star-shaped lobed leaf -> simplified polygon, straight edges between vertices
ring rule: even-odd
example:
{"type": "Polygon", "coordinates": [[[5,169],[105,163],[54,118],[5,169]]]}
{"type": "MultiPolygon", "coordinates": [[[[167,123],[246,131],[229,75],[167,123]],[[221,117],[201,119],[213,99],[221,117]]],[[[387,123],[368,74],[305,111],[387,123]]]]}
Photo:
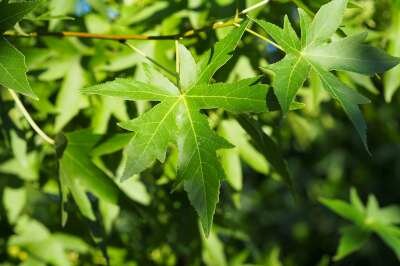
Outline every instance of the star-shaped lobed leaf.
{"type": "Polygon", "coordinates": [[[150,166],[156,159],[164,163],[168,144],[175,143],[178,147],[179,154],[178,167],[178,183],[182,182],[192,204],[198,213],[205,233],[209,234],[219,194],[220,180],[224,178],[224,172],[218,160],[216,150],[233,147],[227,141],[220,137],[210,128],[207,117],[199,111],[203,109],[222,108],[233,113],[250,112],[266,112],[266,97],[267,87],[257,84],[259,78],[252,78],[229,84],[223,83],[208,84],[216,71],[224,65],[231,57],[248,24],[246,21],[240,27],[235,29],[201,57],[197,64],[189,52],[184,46],[180,45],[179,50],[180,62],[179,81],[177,86],[157,72],[149,69],[150,84],[128,79],[118,79],[114,81],[84,89],[83,93],[117,96],[130,100],[148,100],[161,102],[152,109],[136,119],[120,124],[123,128],[136,132],[126,149],[127,159],[123,180],[141,172],[150,166]]]}
{"type": "Polygon", "coordinates": [[[339,245],[335,258],[335,260],[340,260],[361,248],[373,233],[375,233],[394,251],[400,260],[400,229],[398,225],[400,224],[400,208],[397,206],[388,206],[381,209],[375,196],[369,195],[366,207],[362,202],[355,189],[351,189],[350,198],[350,203],[339,200],[322,198],[320,201],[324,205],[340,216],[352,222],[354,224],[343,228],[339,245]]]}
{"type": "MultiPolygon", "coordinates": [[[[36,98],[28,82],[26,75],[27,69],[24,55],[4,38],[0,36],[0,81],[0,85],[16,91],[25,95],[36,98]]],[[[7,30],[11,28],[27,14],[37,7],[40,1],[35,1],[10,3],[7,1],[2,1],[0,4],[0,34],[1,36],[7,30]]]]}
{"type": "Polygon", "coordinates": [[[368,99],[345,85],[334,75],[330,71],[334,70],[354,72],[369,75],[385,72],[399,63],[399,59],[386,55],[383,51],[363,43],[367,34],[360,34],[329,42],[340,25],[347,5],[347,0],[334,0],[320,8],[313,20],[300,8],[299,12],[301,33],[301,38],[298,37],[289,20],[286,16],[283,28],[262,20],[256,20],[256,23],[268,33],[284,51],[286,55],[282,60],[268,67],[274,74],[273,84],[274,90],[283,111],[287,113],[298,91],[306,80],[310,71],[314,71],[318,75],[327,91],[339,102],[354,125],[364,144],[367,149],[366,125],[358,105],[368,103],[368,99]]]}
{"type": "Polygon", "coordinates": [[[91,220],[96,220],[89,197],[87,195],[89,192],[101,199],[113,204],[117,204],[122,195],[118,187],[112,179],[107,176],[98,168],[94,164],[91,160],[90,155],[92,149],[100,139],[100,135],[95,135],[86,130],[78,131],[64,135],[58,135],[56,143],[57,146],[56,150],[59,161],[59,165],[60,185],[62,193],[62,223],[65,224],[67,218],[67,214],[64,210],[64,205],[67,201],[69,193],[71,194],[81,213],[87,218],[91,220]]]}

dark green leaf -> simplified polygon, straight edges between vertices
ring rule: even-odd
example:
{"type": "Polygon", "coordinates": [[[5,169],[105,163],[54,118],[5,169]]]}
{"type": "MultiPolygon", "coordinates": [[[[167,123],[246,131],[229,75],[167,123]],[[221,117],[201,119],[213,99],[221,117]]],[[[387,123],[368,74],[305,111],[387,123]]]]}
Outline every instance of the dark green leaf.
{"type": "Polygon", "coordinates": [[[283,158],[281,151],[278,145],[274,141],[271,137],[264,133],[259,123],[250,117],[243,115],[238,116],[238,121],[240,124],[251,137],[255,147],[259,150],[271,164],[279,175],[281,176],[282,180],[286,183],[293,193],[295,192],[294,185],[287,167],[287,164],[283,158]]]}
{"type": "Polygon", "coordinates": [[[27,14],[37,7],[40,2],[41,1],[34,1],[18,2],[6,3],[9,1],[4,1],[0,2],[0,34],[4,33],[7,30],[11,28],[27,14]]]}

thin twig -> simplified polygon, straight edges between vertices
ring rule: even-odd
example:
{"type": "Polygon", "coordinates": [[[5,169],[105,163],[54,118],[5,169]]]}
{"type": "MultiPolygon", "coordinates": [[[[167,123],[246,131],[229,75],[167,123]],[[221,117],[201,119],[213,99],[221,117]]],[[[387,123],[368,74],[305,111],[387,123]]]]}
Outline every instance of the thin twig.
{"type": "Polygon", "coordinates": [[[54,140],[51,138],[44,132],[41,129],[32,118],[29,113],[26,109],[23,104],[20,100],[18,96],[13,90],[9,89],[8,90],[14,100],[16,104],[16,105],[21,112],[32,128],[40,137],[48,143],[52,145],[55,145],[55,140],[54,140]]]}
{"type": "MultiPolygon", "coordinates": [[[[284,49],[279,45],[273,41],[262,35],[250,29],[246,28],[246,32],[247,32],[255,36],[256,37],[260,38],[260,39],[265,41],[270,44],[274,46],[278,49],[282,51],[284,51],[284,49]]],[[[236,27],[240,27],[240,25],[236,23],[234,24],[236,27]]]]}
{"type": "Polygon", "coordinates": [[[178,88],[180,88],[180,56],[179,45],[179,41],[177,40],[175,40],[176,57],[176,74],[177,74],[176,76],[178,88]]]}
{"type": "Polygon", "coordinates": [[[308,15],[313,16],[315,15],[313,11],[306,5],[301,1],[303,0],[292,0],[293,3],[298,7],[304,10],[308,15]]]}
{"type": "Polygon", "coordinates": [[[92,39],[113,40],[117,41],[138,40],[178,40],[184,38],[192,38],[199,34],[199,33],[207,31],[211,29],[214,30],[219,28],[223,28],[231,26],[236,22],[240,22],[240,19],[235,18],[227,21],[219,21],[205,27],[197,29],[192,29],[182,33],[170,35],[156,35],[134,34],[104,34],[81,32],[71,32],[67,31],[57,32],[36,32],[30,33],[26,35],[22,35],[14,32],[5,32],[3,35],[5,36],[27,38],[28,37],[44,37],[48,36],[63,37],[76,37],[82,39],[92,39]]]}
{"type": "Polygon", "coordinates": [[[194,37],[200,33],[205,31],[228,27],[232,26],[236,23],[240,23],[241,19],[237,15],[244,15],[264,5],[268,4],[270,0],[264,0],[240,12],[232,18],[224,21],[218,21],[211,24],[207,26],[197,29],[192,29],[182,33],[170,35],[156,35],[134,34],[104,34],[81,32],[72,32],[68,31],[56,32],[35,32],[24,35],[19,34],[14,32],[6,32],[2,35],[16,37],[43,37],[47,36],[66,37],[75,37],[83,39],[92,39],[115,40],[119,41],[136,40],[178,40],[184,38],[190,38],[194,37]]]}
{"type": "Polygon", "coordinates": [[[131,44],[127,42],[125,42],[126,45],[134,51],[136,52],[148,60],[152,63],[166,72],[171,75],[175,77],[176,75],[177,74],[173,72],[158,62],[152,58],[146,55],[143,51],[131,44]]]}
{"type": "Polygon", "coordinates": [[[265,0],[263,1],[262,1],[252,6],[249,6],[251,7],[245,9],[238,14],[240,15],[244,15],[258,8],[259,8],[264,5],[268,4],[271,1],[269,0],[265,0]]]}

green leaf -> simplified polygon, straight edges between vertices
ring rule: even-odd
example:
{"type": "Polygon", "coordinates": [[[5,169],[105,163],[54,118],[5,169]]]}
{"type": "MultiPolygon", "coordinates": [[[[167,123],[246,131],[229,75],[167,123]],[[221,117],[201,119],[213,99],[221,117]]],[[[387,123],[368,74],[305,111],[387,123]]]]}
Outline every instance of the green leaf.
{"type": "Polygon", "coordinates": [[[25,63],[25,59],[24,55],[20,52],[4,38],[0,37],[0,85],[30,97],[37,98],[31,88],[28,82],[26,74],[27,68],[25,63]]]}
{"type": "MultiPolygon", "coordinates": [[[[240,158],[239,149],[236,144],[235,147],[231,149],[224,149],[219,152],[220,160],[226,175],[226,179],[229,184],[237,191],[241,191],[243,186],[243,176],[241,163],[240,158]]],[[[238,136],[237,136],[239,132],[234,130],[232,127],[233,121],[224,121],[220,124],[218,132],[220,136],[221,136],[233,144],[233,140],[236,140],[238,136]]]]}
{"type": "Polygon", "coordinates": [[[351,253],[359,249],[367,239],[369,235],[373,232],[380,236],[385,243],[394,251],[400,260],[400,228],[395,226],[396,224],[400,223],[400,209],[396,206],[390,206],[380,209],[378,201],[375,196],[371,195],[368,198],[366,209],[357,194],[356,190],[352,187],[350,197],[351,205],[340,200],[321,199],[320,202],[342,217],[351,221],[356,225],[343,229],[341,240],[335,260],[339,260],[351,253]]]}
{"type": "MultiPolygon", "coordinates": [[[[89,156],[92,149],[99,140],[99,135],[94,135],[87,131],[76,131],[78,132],[69,133],[64,137],[59,136],[57,140],[57,145],[61,148],[57,151],[59,158],[59,167],[63,204],[66,203],[68,194],[71,193],[73,198],[84,216],[92,220],[96,220],[92,210],[90,201],[86,194],[89,192],[103,200],[116,205],[120,197],[120,190],[113,180],[108,177],[93,164],[89,156]]],[[[63,211],[63,223],[66,223],[66,213],[63,211]]]]}
{"type": "Polygon", "coordinates": [[[197,75],[197,66],[195,60],[190,52],[186,48],[186,47],[180,44],[178,50],[179,48],[179,59],[180,63],[179,68],[179,77],[180,85],[183,91],[185,91],[190,88],[192,84],[196,81],[197,75]]]}
{"type": "Polygon", "coordinates": [[[160,87],[134,80],[130,79],[123,79],[119,78],[113,81],[108,82],[90,87],[81,89],[81,92],[87,94],[98,94],[112,96],[117,96],[127,100],[142,100],[157,101],[161,101],[169,97],[174,97],[179,95],[179,90],[174,86],[172,90],[167,86],[160,87]]]}
{"type": "Polygon", "coordinates": [[[222,108],[233,113],[250,112],[262,112],[266,111],[266,99],[265,95],[267,90],[266,86],[258,84],[259,78],[256,77],[239,81],[234,83],[217,83],[209,85],[207,84],[202,84],[194,87],[187,93],[187,97],[201,109],[207,109],[222,108]]]}
{"type": "Polygon", "coordinates": [[[358,227],[354,226],[350,226],[342,229],[341,232],[342,235],[340,241],[338,249],[334,258],[335,262],[336,261],[340,260],[354,252],[358,250],[365,244],[371,234],[367,231],[363,230],[358,227]]]}
{"type": "Polygon", "coordinates": [[[303,57],[298,57],[291,54],[288,54],[284,59],[268,67],[270,69],[276,74],[273,79],[272,86],[277,89],[275,91],[276,95],[284,113],[288,112],[293,102],[298,91],[303,85],[307,77],[310,70],[310,66],[303,57]]]}
{"type": "Polygon", "coordinates": [[[124,128],[136,132],[125,151],[127,155],[127,163],[121,180],[127,179],[139,173],[151,166],[155,159],[164,162],[168,145],[176,138],[177,127],[176,120],[180,101],[172,100],[166,100],[156,106],[152,109],[136,119],[119,124],[124,128]]]}
{"type": "Polygon", "coordinates": [[[257,85],[258,78],[248,79],[229,84],[208,84],[213,74],[230,59],[234,50],[245,30],[247,22],[233,30],[202,57],[196,66],[188,50],[180,46],[180,81],[177,86],[152,69],[148,69],[149,84],[144,84],[131,80],[118,80],[84,89],[86,94],[97,94],[107,96],[117,96],[131,100],[145,100],[162,101],[138,118],[120,124],[123,128],[136,132],[125,151],[127,159],[122,179],[129,178],[141,172],[150,166],[156,160],[164,162],[169,144],[174,143],[178,146],[179,155],[177,184],[183,183],[183,187],[187,191],[189,199],[199,215],[206,236],[210,233],[214,212],[218,201],[220,181],[226,177],[216,154],[217,150],[232,147],[227,141],[217,135],[210,127],[207,117],[200,113],[200,109],[222,108],[235,113],[244,112],[264,112],[266,108],[266,98],[267,86],[257,85]]]}
{"type": "Polygon", "coordinates": [[[336,31],[339,27],[342,21],[347,4],[348,0],[334,0],[322,6],[315,16],[308,30],[307,39],[307,46],[314,46],[319,45],[324,42],[328,40],[336,31]]]}
{"type": "Polygon", "coordinates": [[[274,39],[277,43],[279,45],[283,48],[285,52],[290,53],[295,53],[299,50],[297,46],[293,44],[289,38],[287,38],[285,31],[279,27],[269,22],[261,20],[254,20],[258,25],[274,39]]]}
{"type": "Polygon", "coordinates": [[[76,57],[71,59],[70,65],[62,84],[60,91],[57,95],[56,106],[58,114],[55,120],[55,131],[58,132],[66,126],[71,120],[73,118],[77,115],[82,107],[84,99],[83,98],[79,91],[85,84],[84,70],[80,63],[80,57],[76,57]]]}
{"type": "Polygon", "coordinates": [[[355,188],[351,188],[350,193],[350,201],[353,207],[354,206],[358,211],[362,212],[365,212],[365,207],[360,198],[358,194],[356,189],[355,188]]]}
{"type": "Polygon", "coordinates": [[[389,69],[393,68],[395,66],[400,62],[398,58],[387,55],[384,51],[365,44],[363,43],[367,36],[367,33],[363,33],[344,38],[338,41],[333,42],[326,45],[315,47],[310,47],[304,51],[304,55],[311,61],[327,70],[334,70],[349,71],[367,75],[372,75],[376,73],[382,73],[389,69]]]}
{"type": "Polygon", "coordinates": [[[308,29],[309,29],[312,22],[312,18],[302,9],[300,7],[298,10],[299,15],[299,19],[301,34],[301,47],[303,48],[307,46],[308,33],[308,29]]]}
{"type": "Polygon", "coordinates": [[[21,213],[26,203],[27,197],[27,192],[25,188],[17,188],[15,189],[10,187],[6,187],[3,192],[3,200],[4,208],[6,212],[8,220],[10,224],[14,224],[17,220],[21,213]]]}
{"type": "Polygon", "coordinates": [[[356,129],[367,151],[369,152],[367,141],[367,127],[365,121],[361,112],[358,106],[360,104],[366,104],[370,102],[367,98],[363,96],[356,91],[349,88],[340,81],[336,76],[329,72],[321,68],[317,65],[313,65],[315,71],[318,75],[323,83],[325,88],[332,96],[335,99],[339,102],[346,113],[352,122],[356,129]]]}
{"type": "Polygon", "coordinates": [[[18,2],[8,3],[8,1],[4,1],[0,2],[0,34],[4,33],[7,30],[11,28],[27,14],[37,7],[40,2],[41,1],[34,1],[18,2]]]}
{"type": "MultiPolygon", "coordinates": [[[[390,53],[397,56],[400,56],[400,38],[397,37],[400,35],[400,20],[399,3],[397,0],[397,7],[392,8],[392,22],[389,27],[388,31],[389,33],[387,37],[389,38],[388,51],[390,53]]],[[[397,66],[386,73],[383,80],[384,84],[385,94],[385,98],[386,102],[391,102],[393,96],[400,86],[400,79],[398,78],[400,75],[400,66],[397,66]]]]}
{"type": "Polygon", "coordinates": [[[276,95],[284,113],[288,112],[298,91],[309,76],[310,69],[315,71],[323,83],[326,90],[339,102],[354,125],[368,152],[366,131],[367,127],[358,106],[369,102],[366,98],[356,92],[349,89],[329,71],[334,70],[350,71],[370,75],[383,72],[393,67],[399,63],[399,59],[387,55],[382,51],[363,43],[367,35],[361,34],[328,42],[339,27],[341,23],[348,0],[333,0],[319,9],[312,22],[308,15],[303,10],[299,9],[301,40],[299,41],[287,18],[285,18],[283,29],[266,21],[256,20],[254,21],[269,34],[286,54],[284,59],[268,67],[274,75],[272,83],[276,95]]]}
{"type": "Polygon", "coordinates": [[[400,224],[400,207],[396,206],[387,206],[389,207],[381,208],[379,211],[378,215],[379,221],[383,224],[389,225],[392,224],[400,224]]]}
{"type": "Polygon", "coordinates": [[[224,252],[224,248],[223,244],[216,234],[212,232],[209,236],[208,238],[202,237],[203,248],[202,255],[205,265],[210,266],[226,266],[228,265],[226,257],[224,252]]]}
{"type": "Polygon", "coordinates": [[[399,261],[400,259],[400,228],[392,226],[384,226],[386,227],[381,227],[377,232],[377,233],[382,239],[395,253],[399,261]]]}
{"type": "Polygon", "coordinates": [[[121,150],[127,145],[134,135],[134,133],[124,133],[122,134],[117,134],[108,139],[94,148],[91,153],[92,156],[100,156],[110,154],[115,152],[121,150]]]}
{"type": "Polygon", "coordinates": [[[197,65],[197,78],[195,84],[196,85],[204,83],[208,83],[217,70],[223,66],[232,56],[234,50],[248,25],[248,21],[245,21],[240,27],[234,30],[227,36],[223,40],[216,43],[214,47],[202,55],[197,65]]]}
{"type": "Polygon", "coordinates": [[[340,216],[353,222],[359,225],[360,225],[364,222],[365,216],[364,214],[351,205],[345,202],[340,200],[322,198],[321,197],[320,202],[327,207],[340,216]]]}
{"type": "Polygon", "coordinates": [[[218,202],[220,181],[225,177],[223,169],[218,160],[216,153],[217,149],[232,148],[230,144],[210,129],[207,118],[196,110],[196,106],[186,100],[183,100],[180,121],[179,120],[178,151],[179,149],[178,178],[179,181],[184,180],[184,187],[192,204],[198,212],[205,234],[208,235],[211,229],[212,222],[217,202],[218,202]]]}

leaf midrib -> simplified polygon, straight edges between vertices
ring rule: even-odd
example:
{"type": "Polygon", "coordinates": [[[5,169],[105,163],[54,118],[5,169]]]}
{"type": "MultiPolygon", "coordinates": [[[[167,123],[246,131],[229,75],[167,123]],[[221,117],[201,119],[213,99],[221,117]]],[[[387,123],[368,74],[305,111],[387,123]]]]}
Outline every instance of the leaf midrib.
{"type": "MultiPolygon", "coordinates": [[[[190,109],[187,102],[187,101],[183,94],[182,96],[184,97],[181,97],[185,106],[185,108],[187,112],[188,117],[191,127],[193,134],[197,152],[200,164],[199,163],[199,167],[201,172],[201,178],[203,185],[204,189],[203,198],[204,196],[204,201],[207,202],[207,194],[205,180],[204,181],[203,163],[201,154],[198,142],[196,131],[194,127],[193,119],[190,113],[190,109]]],[[[209,216],[208,207],[207,205],[205,209],[207,220],[209,216]]]]}

